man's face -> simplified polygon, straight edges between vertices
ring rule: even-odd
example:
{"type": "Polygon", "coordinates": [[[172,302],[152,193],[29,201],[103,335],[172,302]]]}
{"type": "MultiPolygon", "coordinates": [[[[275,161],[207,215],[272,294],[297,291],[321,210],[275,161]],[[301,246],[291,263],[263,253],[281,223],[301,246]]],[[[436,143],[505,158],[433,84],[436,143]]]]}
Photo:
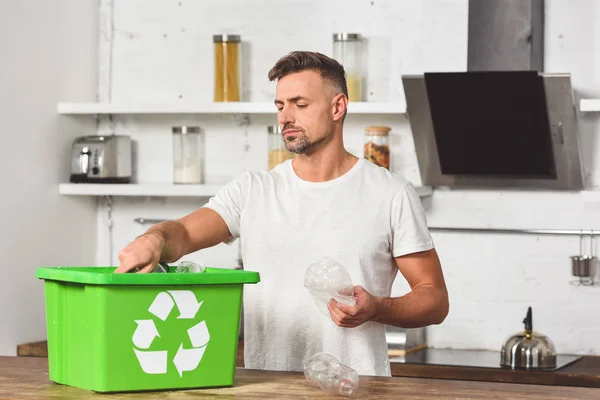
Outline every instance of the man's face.
{"type": "Polygon", "coordinates": [[[295,154],[309,154],[321,144],[326,142],[331,135],[334,121],[333,116],[333,90],[330,84],[322,79],[319,72],[308,70],[291,74],[279,79],[277,84],[275,104],[278,110],[278,120],[281,127],[284,142],[287,149],[295,154]]]}

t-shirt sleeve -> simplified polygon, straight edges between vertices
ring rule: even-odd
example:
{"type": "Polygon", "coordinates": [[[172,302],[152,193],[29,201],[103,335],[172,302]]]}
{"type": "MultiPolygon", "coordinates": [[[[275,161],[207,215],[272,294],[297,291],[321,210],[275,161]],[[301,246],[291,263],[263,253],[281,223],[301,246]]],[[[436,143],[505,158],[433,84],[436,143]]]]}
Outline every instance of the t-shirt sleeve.
{"type": "Polygon", "coordinates": [[[250,188],[250,173],[244,173],[243,175],[227,184],[216,193],[203,207],[211,209],[218,213],[222,217],[228,228],[232,236],[226,243],[230,243],[240,236],[240,224],[242,215],[246,202],[250,188]]]}
{"type": "Polygon", "coordinates": [[[392,240],[392,252],[394,257],[398,257],[404,255],[417,252],[429,250],[434,248],[434,244],[427,225],[426,215],[421,203],[421,200],[413,185],[409,182],[394,196],[391,210],[392,240]]]}

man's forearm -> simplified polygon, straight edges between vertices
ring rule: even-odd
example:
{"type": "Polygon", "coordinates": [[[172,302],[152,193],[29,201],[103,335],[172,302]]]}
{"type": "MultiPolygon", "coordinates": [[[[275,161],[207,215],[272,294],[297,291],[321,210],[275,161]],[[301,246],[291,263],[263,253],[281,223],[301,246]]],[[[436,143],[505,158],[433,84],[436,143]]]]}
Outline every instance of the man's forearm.
{"type": "Polygon", "coordinates": [[[187,233],[183,225],[177,221],[164,221],[149,228],[145,233],[145,235],[156,235],[163,243],[160,260],[166,262],[173,262],[184,256],[184,245],[186,241],[187,233]]]}
{"type": "Polygon", "coordinates": [[[422,286],[401,297],[393,298],[376,297],[376,308],[374,321],[384,324],[407,328],[414,328],[426,326],[434,324],[440,324],[447,316],[449,307],[448,302],[447,291],[427,286],[422,286]]]}
{"type": "Polygon", "coordinates": [[[228,239],[231,235],[225,222],[219,214],[211,209],[207,208],[202,208],[176,221],[168,221],[162,222],[149,228],[146,234],[150,235],[154,234],[164,242],[161,254],[161,260],[167,262],[173,262],[188,254],[196,251],[214,246],[228,239]]]}

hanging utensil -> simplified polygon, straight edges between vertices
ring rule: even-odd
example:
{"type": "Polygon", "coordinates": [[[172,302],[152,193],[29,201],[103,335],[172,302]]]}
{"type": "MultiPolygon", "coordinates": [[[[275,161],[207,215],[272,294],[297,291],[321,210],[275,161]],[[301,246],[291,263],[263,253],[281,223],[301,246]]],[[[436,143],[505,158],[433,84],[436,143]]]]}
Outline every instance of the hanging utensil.
{"type": "Polygon", "coordinates": [[[579,255],[571,256],[572,271],[572,275],[579,279],[571,282],[571,283],[577,285],[593,285],[596,272],[597,258],[595,255],[594,246],[594,234],[592,230],[590,233],[590,251],[588,254],[584,254],[583,247],[583,233],[580,234],[580,251],[579,255]]]}

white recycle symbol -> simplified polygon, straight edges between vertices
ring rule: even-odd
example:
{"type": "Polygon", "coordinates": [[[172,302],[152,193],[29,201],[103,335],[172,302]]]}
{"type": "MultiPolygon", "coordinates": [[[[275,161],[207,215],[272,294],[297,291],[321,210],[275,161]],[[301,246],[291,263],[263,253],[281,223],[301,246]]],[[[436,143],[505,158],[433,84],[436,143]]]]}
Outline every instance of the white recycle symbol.
{"type": "MultiPolygon", "coordinates": [[[[159,292],[148,311],[165,322],[175,304],[176,304],[180,314],[177,319],[194,319],[203,302],[198,303],[193,292],[185,290],[174,290],[166,292],[159,292]]],[[[175,366],[181,378],[184,371],[192,371],[197,368],[203,356],[210,338],[205,320],[186,330],[193,348],[185,349],[181,343],[173,361],[175,366]]],[[[167,351],[141,351],[133,348],[142,369],[146,374],[167,374],[167,351]]],[[[149,349],[155,337],[160,336],[153,319],[135,320],[138,325],[133,335],[133,344],[140,349],[149,349]]]]}

